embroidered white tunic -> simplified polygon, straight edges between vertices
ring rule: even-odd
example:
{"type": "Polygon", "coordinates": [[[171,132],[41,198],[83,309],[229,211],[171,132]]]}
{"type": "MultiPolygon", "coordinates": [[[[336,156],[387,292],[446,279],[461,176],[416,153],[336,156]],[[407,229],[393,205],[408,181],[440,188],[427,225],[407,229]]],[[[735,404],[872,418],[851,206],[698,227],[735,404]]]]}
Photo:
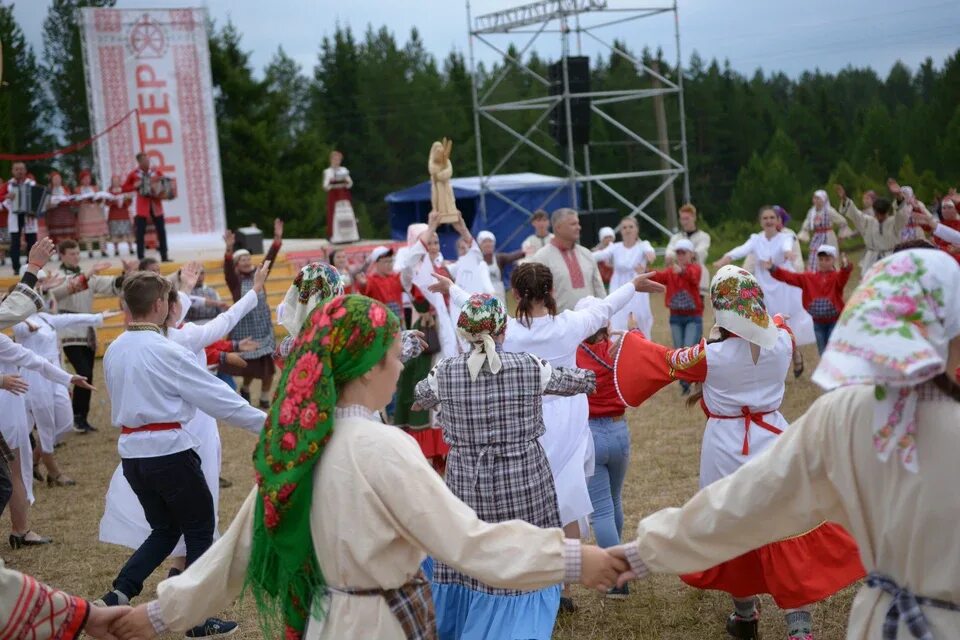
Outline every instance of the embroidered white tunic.
{"type": "MultiPolygon", "coordinates": [[[[643,270],[655,259],[655,250],[647,240],[638,240],[633,246],[628,248],[621,242],[614,242],[606,248],[593,252],[593,256],[596,261],[610,263],[613,268],[610,284],[611,292],[634,279],[638,273],[638,269],[643,270]]],[[[653,319],[648,292],[635,292],[631,302],[612,316],[610,324],[613,330],[626,331],[629,314],[633,313],[639,328],[647,336],[651,336],[653,319]]]]}

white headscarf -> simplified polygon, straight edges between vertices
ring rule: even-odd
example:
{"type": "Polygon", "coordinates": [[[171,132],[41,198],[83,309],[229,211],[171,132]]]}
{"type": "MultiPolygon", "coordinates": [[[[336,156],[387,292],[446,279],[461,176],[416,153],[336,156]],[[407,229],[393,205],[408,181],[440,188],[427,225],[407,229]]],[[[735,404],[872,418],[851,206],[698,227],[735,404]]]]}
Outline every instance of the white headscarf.
{"type": "Polygon", "coordinates": [[[885,462],[896,450],[904,468],[917,472],[915,415],[917,400],[916,387],[945,371],[949,341],[960,334],[960,267],[950,254],[932,249],[914,249],[894,254],[876,263],[866,275],[847,303],[812,379],[827,391],[844,385],[875,384],[878,403],[874,413],[873,436],[878,457],[885,462]]]}
{"type": "MultiPolygon", "coordinates": [[[[823,209],[821,210],[826,210],[830,207],[830,203],[828,195],[826,191],[821,189],[814,192],[814,197],[820,197],[823,202],[823,209]]],[[[812,211],[818,211],[815,206],[810,207],[812,211]]]]}

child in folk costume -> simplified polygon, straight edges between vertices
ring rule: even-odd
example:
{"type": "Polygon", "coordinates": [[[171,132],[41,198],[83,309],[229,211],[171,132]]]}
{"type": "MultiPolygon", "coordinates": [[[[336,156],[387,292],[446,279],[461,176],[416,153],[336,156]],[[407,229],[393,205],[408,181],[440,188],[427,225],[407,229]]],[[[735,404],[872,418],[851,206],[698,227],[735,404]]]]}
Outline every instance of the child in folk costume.
{"type": "Polygon", "coordinates": [[[304,325],[282,375],[270,415],[254,455],[258,487],[251,492],[230,528],[201,559],[181,575],[160,584],[157,601],[139,607],[114,629],[121,637],[151,638],[157,633],[187,629],[198,619],[229,606],[248,584],[252,589],[264,637],[321,640],[437,638],[430,585],[417,571],[426,553],[497,588],[537,590],[567,579],[603,589],[626,563],[613,563],[600,549],[565,540],[559,528],[543,529],[518,520],[492,524],[481,521],[473,510],[455,497],[425,460],[415,442],[399,430],[378,421],[377,412],[392,398],[401,367],[398,318],[380,303],[364,296],[340,296],[315,309],[304,325]]]}
{"type": "MultiPolygon", "coordinates": [[[[648,265],[655,261],[656,254],[652,245],[647,240],[640,240],[638,223],[635,218],[629,216],[621,221],[619,228],[623,241],[610,244],[607,248],[592,253],[597,263],[606,262],[612,264],[613,272],[609,286],[612,291],[633,280],[636,275],[647,270],[648,265]]],[[[648,293],[637,293],[629,304],[615,313],[611,320],[611,328],[619,331],[626,330],[628,315],[633,313],[639,328],[646,335],[652,335],[653,319],[648,293]]]]}
{"type": "MultiPolygon", "coordinates": [[[[528,353],[500,353],[508,318],[502,301],[488,294],[474,294],[463,305],[457,323],[457,330],[471,346],[471,353],[442,359],[416,387],[416,403],[425,409],[439,407],[440,419],[450,450],[445,481],[452,492],[488,523],[519,519],[542,528],[560,527],[560,516],[549,464],[538,439],[544,432],[541,397],[545,394],[567,396],[593,392],[596,377],[586,370],[557,368],[528,353]]],[[[530,593],[495,588],[462,573],[441,561],[435,564],[432,583],[439,639],[520,638],[550,640],[558,610],[561,588],[558,584],[530,593]]]]}
{"type": "MultiPolygon", "coordinates": [[[[729,265],[720,269],[711,282],[711,295],[716,321],[710,340],[690,348],[670,350],[633,333],[624,337],[615,365],[615,383],[626,405],[637,406],[676,378],[703,384],[700,405],[707,417],[700,463],[700,488],[707,487],[740,469],[749,476],[747,463],[763,454],[790,425],[779,411],[785,389],[784,382],[795,346],[793,336],[781,317],[770,318],[764,303],[764,293],[755,277],[739,267],[729,265]]],[[[758,593],[770,593],[779,607],[785,609],[790,640],[812,640],[811,617],[807,607],[864,576],[854,540],[839,526],[825,522],[788,532],[792,535],[714,566],[702,565],[702,571],[681,576],[690,586],[726,591],[733,596],[735,611],[727,621],[727,632],[737,638],[758,638],[758,593]]]]}
{"type": "MultiPolygon", "coordinates": [[[[612,227],[602,227],[598,232],[598,236],[599,244],[593,248],[594,252],[603,250],[610,246],[615,241],[616,233],[612,227]]],[[[613,268],[608,261],[600,261],[598,266],[603,284],[609,288],[613,273],[613,268]]]]}
{"type": "Polygon", "coordinates": [[[869,574],[853,602],[846,630],[848,640],[955,637],[960,625],[960,538],[943,532],[960,519],[956,452],[960,446],[960,387],[956,378],[960,360],[960,267],[946,253],[916,248],[880,260],[852,295],[812,380],[831,392],[821,396],[768,451],[746,467],[701,491],[681,509],[667,509],[640,520],[637,540],[623,549],[637,575],[697,571],[783,536],[812,527],[825,520],[839,523],[852,533],[869,574]]]}
{"type": "MultiPolygon", "coordinates": [[[[674,348],[694,346],[701,341],[703,330],[703,298],[700,292],[703,268],[698,262],[693,241],[683,238],[673,244],[674,260],[670,266],[655,273],[651,279],[664,285],[666,289],[664,300],[665,305],[670,311],[669,321],[674,348]]],[[[684,395],[689,392],[690,387],[688,382],[680,381],[684,395]]]]}
{"type": "Polygon", "coordinates": [[[822,354],[843,308],[843,293],[853,268],[845,256],[841,256],[840,269],[836,268],[838,253],[836,247],[824,243],[816,250],[817,264],[817,272],[794,273],[775,266],[770,263],[765,263],[760,266],[770,269],[770,274],[776,279],[801,289],[804,307],[813,319],[818,351],[822,354]]]}
{"type": "MultiPolygon", "coordinates": [[[[650,282],[646,274],[638,275],[612,292],[608,297],[580,311],[570,310],[557,314],[553,292],[553,277],[549,268],[539,263],[527,263],[516,267],[511,276],[511,284],[517,303],[517,318],[509,318],[503,349],[508,352],[531,353],[548,361],[553,367],[576,367],[576,353],[581,342],[609,324],[612,316],[631,302],[638,291],[653,292],[663,291],[662,285],[650,282]]],[[[593,473],[593,444],[588,425],[588,404],[585,394],[570,397],[548,396],[543,399],[543,411],[546,430],[540,440],[549,461],[557,493],[561,521],[569,537],[580,537],[580,524],[593,510],[586,479],[593,473]]],[[[454,304],[462,305],[469,295],[455,285],[450,290],[454,304]]],[[[573,602],[564,596],[561,605],[566,609],[573,609],[573,602]]],[[[440,278],[440,286],[449,287],[450,283],[440,278]]]]}
{"type": "Polygon", "coordinates": [[[114,197],[109,203],[107,222],[110,239],[115,245],[115,255],[120,255],[120,242],[126,242],[128,255],[134,255],[134,244],[133,225],[131,217],[130,206],[133,194],[123,192],[121,176],[113,175],[109,191],[114,197]]]}
{"type": "Polygon", "coordinates": [[[69,187],[65,186],[61,175],[54,170],[50,175],[48,207],[45,213],[45,219],[49,237],[56,243],[66,240],[75,240],[77,236],[77,215],[76,208],[68,201],[71,195],[69,187]]]}
{"type": "MultiPolygon", "coordinates": [[[[123,299],[131,319],[126,331],[109,346],[104,357],[104,374],[111,401],[112,423],[122,429],[118,444],[124,475],[139,500],[152,532],[124,565],[109,591],[97,602],[107,606],[123,605],[142,591],[144,581],[170,555],[182,534],[185,540],[188,567],[212,545],[215,526],[215,507],[196,451],[201,443],[183,427],[191,422],[198,408],[213,417],[253,431],[261,426],[265,414],[253,408],[212,375],[198,361],[198,355],[164,336],[162,327],[169,314],[170,282],[152,272],[136,272],[124,280],[123,299]]],[[[235,629],[235,623],[212,619],[191,630],[191,637],[203,637],[235,629]]]]}
{"type": "Polygon", "coordinates": [[[766,309],[773,315],[779,314],[790,318],[791,328],[799,345],[815,343],[812,318],[803,308],[801,291],[773,278],[767,269],[759,268],[759,264],[768,261],[778,267],[791,271],[795,270],[791,261],[795,258],[794,249],[795,237],[780,229],[780,217],[772,207],[763,207],[758,215],[762,233],[752,234],[745,243],[729,251],[712,266],[718,268],[747,257],[753,257],[757,265],[756,277],[763,291],[766,309]]]}
{"type": "MultiPolygon", "coordinates": [[[[54,456],[54,447],[74,426],[73,408],[66,387],[55,383],[38,373],[28,370],[23,372],[24,379],[31,386],[25,397],[28,422],[36,425],[40,445],[35,453],[35,464],[41,459],[47,470],[47,485],[52,486],[71,486],[77,483],[61,472],[54,456]]],[[[13,327],[15,339],[25,347],[58,367],[62,366],[58,331],[81,327],[101,327],[104,319],[118,315],[118,311],[89,314],[56,314],[40,311],[13,327]]]]}
{"type": "MultiPolygon", "coordinates": [[[[230,308],[205,324],[180,323],[190,298],[182,292],[171,296],[165,330],[169,339],[194,354],[199,364],[206,368],[207,360],[205,348],[230,332],[240,319],[255,308],[268,275],[269,265],[264,261],[255,275],[254,287],[230,308]]],[[[122,463],[115,470],[106,495],[104,514],[100,522],[100,541],[124,546],[137,550],[151,534],[151,527],[144,514],[144,510],[125,476],[122,463]]],[[[193,418],[181,427],[199,443],[195,449],[200,458],[202,474],[209,489],[216,514],[219,503],[220,475],[222,459],[221,441],[216,421],[213,417],[201,410],[197,410],[193,418]]],[[[188,290],[192,289],[201,268],[199,263],[189,263],[181,269],[182,286],[188,290]]],[[[185,543],[182,537],[171,554],[175,561],[174,567],[178,572],[183,569],[186,553],[185,543]]],[[[245,344],[233,342],[232,351],[241,353],[256,348],[256,344],[248,340],[245,344]]],[[[214,538],[218,535],[215,518],[214,538]]]]}
{"type": "Polygon", "coordinates": [[[82,200],[78,206],[77,223],[77,233],[81,247],[87,247],[89,257],[94,258],[93,245],[95,241],[99,244],[101,256],[108,257],[106,250],[106,238],[109,234],[102,203],[99,198],[94,196],[100,189],[93,183],[92,176],[89,170],[82,170],[79,175],[79,184],[75,193],[80,196],[91,196],[91,198],[82,200]]]}
{"type": "Polygon", "coordinates": [[[812,272],[817,271],[817,251],[821,245],[830,245],[839,249],[838,234],[834,232],[834,226],[839,227],[839,239],[850,237],[853,233],[850,229],[845,218],[832,208],[826,191],[818,190],[814,193],[812,205],[805,219],[797,238],[803,242],[809,242],[808,257],[806,270],[812,272]]]}
{"type": "MultiPolygon", "coordinates": [[[[262,409],[267,409],[275,371],[273,356],[275,345],[275,336],[271,312],[265,292],[260,291],[258,305],[242,318],[229,336],[236,341],[251,337],[260,346],[253,351],[244,353],[242,357],[248,362],[244,368],[236,368],[228,364],[221,368],[221,372],[233,376],[242,376],[241,396],[250,402],[250,384],[254,378],[261,380],[260,396],[258,406],[262,409]]],[[[224,275],[235,304],[255,285],[257,268],[253,263],[250,252],[244,249],[234,251],[234,233],[228,230],[224,235],[227,250],[224,256],[224,275]]],[[[262,263],[273,265],[282,245],[283,221],[278,218],[274,222],[273,241],[262,263]]]]}

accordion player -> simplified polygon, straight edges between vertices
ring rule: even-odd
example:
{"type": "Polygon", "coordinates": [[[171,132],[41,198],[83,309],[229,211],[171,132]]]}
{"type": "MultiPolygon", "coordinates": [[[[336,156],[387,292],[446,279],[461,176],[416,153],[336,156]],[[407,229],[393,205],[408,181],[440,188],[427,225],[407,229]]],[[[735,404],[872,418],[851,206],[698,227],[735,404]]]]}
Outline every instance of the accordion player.
{"type": "Polygon", "coordinates": [[[156,176],[151,179],[149,187],[150,193],[144,195],[164,200],[171,200],[176,198],[177,192],[176,183],[175,179],[165,176],[156,176]]]}
{"type": "Polygon", "coordinates": [[[43,216],[47,207],[48,189],[44,186],[33,184],[29,182],[25,182],[15,185],[11,185],[10,189],[14,195],[11,205],[11,210],[14,215],[24,214],[28,216],[39,217],[43,216]]]}

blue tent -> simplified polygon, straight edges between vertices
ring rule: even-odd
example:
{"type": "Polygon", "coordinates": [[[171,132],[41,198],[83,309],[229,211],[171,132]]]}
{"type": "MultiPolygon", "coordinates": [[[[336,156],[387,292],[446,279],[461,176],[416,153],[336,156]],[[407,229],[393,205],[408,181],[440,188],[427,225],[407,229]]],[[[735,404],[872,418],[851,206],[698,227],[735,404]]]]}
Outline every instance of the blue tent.
{"type": "MultiPolygon", "coordinates": [[[[481,215],[479,177],[464,177],[451,179],[457,205],[474,235],[483,230],[490,230],[497,238],[497,251],[510,251],[519,249],[524,239],[533,231],[526,213],[497,195],[497,193],[531,211],[541,208],[551,211],[563,207],[576,207],[576,203],[571,202],[568,179],[530,173],[520,173],[487,177],[486,216],[481,215]]],[[[426,222],[431,207],[430,194],[430,181],[388,194],[385,199],[388,204],[392,239],[405,241],[408,225],[418,222],[426,222]]],[[[445,256],[452,259],[457,255],[455,246],[456,234],[447,227],[441,230],[441,248],[445,256]]]]}

